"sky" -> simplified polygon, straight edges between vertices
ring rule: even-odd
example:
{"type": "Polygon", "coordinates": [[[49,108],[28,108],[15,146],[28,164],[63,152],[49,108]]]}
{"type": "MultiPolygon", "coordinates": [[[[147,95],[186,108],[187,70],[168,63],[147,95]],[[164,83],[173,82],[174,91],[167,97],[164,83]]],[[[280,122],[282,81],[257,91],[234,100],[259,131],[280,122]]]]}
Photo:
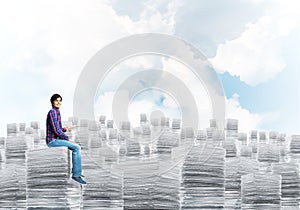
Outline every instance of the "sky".
{"type": "MultiPolygon", "coordinates": [[[[90,59],[104,47],[124,37],[144,33],[160,33],[175,36],[188,42],[200,51],[212,65],[224,89],[226,109],[226,118],[239,119],[239,132],[248,132],[253,129],[269,131],[273,130],[290,134],[300,133],[300,92],[299,81],[300,41],[299,18],[300,4],[298,0],[243,0],[239,1],[229,0],[220,1],[212,0],[104,0],[58,0],[46,1],[30,0],[26,1],[18,0],[0,0],[0,93],[1,97],[0,122],[0,136],[6,136],[6,123],[27,123],[28,127],[32,121],[40,121],[41,130],[45,128],[46,114],[52,108],[49,101],[52,94],[59,93],[63,98],[63,105],[61,109],[62,119],[66,120],[73,115],[73,97],[78,78],[90,59]]],[[[170,71],[183,82],[193,95],[199,109],[198,117],[202,127],[207,127],[212,114],[210,99],[201,82],[197,80],[189,68],[172,59],[161,56],[144,56],[130,58],[121,62],[110,71],[99,86],[95,100],[95,117],[103,114],[112,119],[112,102],[120,84],[137,72],[147,69],[159,69],[162,75],[148,79],[155,81],[162,81],[170,71]]],[[[140,113],[158,111],[171,118],[180,118],[182,105],[173,96],[162,91],[152,90],[137,94],[128,107],[129,119],[133,124],[138,122],[140,113]]]]}

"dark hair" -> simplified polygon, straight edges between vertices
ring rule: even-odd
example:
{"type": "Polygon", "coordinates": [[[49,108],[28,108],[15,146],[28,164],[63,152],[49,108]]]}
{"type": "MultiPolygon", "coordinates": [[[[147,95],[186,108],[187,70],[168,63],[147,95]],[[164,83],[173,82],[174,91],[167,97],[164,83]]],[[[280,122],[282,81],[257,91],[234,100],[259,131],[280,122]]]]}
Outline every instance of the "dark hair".
{"type": "Polygon", "coordinates": [[[62,101],[62,97],[58,94],[54,94],[52,95],[50,101],[52,105],[53,103],[57,98],[61,98],[62,101]]]}

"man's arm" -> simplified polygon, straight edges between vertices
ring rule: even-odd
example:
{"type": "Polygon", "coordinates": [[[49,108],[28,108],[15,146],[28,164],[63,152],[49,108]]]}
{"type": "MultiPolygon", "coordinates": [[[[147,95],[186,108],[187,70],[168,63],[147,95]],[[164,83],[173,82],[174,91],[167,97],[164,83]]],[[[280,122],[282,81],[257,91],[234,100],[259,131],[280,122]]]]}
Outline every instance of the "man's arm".
{"type": "Polygon", "coordinates": [[[51,126],[53,129],[56,135],[60,137],[60,138],[65,140],[69,140],[69,137],[68,136],[64,134],[63,129],[62,130],[59,126],[58,118],[57,117],[57,113],[53,110],[51,110],[49,115],[50,119],[50,122],[51,126]]]}
{"type": "Polygon", "coordinates": [[[69,131],[73,129],[75,127],[73,126],[70,126],[62,128],[63,132],[69,131]]]}

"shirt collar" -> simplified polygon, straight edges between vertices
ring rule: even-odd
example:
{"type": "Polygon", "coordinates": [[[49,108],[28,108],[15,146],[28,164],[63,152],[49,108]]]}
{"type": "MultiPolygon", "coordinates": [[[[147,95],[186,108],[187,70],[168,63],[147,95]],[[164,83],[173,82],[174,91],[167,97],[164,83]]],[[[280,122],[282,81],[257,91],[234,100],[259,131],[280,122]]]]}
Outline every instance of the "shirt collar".
{"type": "Polygon", "coordinates": [[[52,108],[58,112],[60,112],[59,109],[55,108],[57,107],[52,106],[52,108]]]}

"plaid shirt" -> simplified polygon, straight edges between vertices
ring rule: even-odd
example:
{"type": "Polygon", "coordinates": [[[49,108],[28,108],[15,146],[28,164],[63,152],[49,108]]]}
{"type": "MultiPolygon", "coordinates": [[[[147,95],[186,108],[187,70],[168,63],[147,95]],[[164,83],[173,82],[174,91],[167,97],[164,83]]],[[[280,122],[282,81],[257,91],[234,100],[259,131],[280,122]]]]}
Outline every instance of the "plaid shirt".
{"type": "Polygon", "coordinates": [[[47,133],[46,138],[46,142],[47,144],[51,141],[55,139],[58,139],[69,140],[69,137],[63,133],[67,131],[66,130],[65,128],[62,128],[61,117],[59,109],[52,107],[52,108],[48,113],[46,123],[47,133]]]}

